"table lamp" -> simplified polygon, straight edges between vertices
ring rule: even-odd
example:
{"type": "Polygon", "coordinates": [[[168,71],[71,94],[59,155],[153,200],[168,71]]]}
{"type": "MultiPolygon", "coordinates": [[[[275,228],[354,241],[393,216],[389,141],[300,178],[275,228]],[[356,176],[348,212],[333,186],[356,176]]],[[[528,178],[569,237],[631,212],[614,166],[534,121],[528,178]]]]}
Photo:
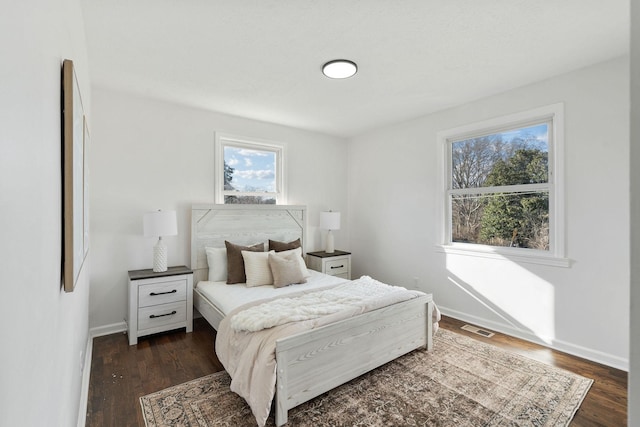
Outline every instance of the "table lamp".
{"type": "Polygon", "coordinates": [[[325,253],[333,253],[335,249],[334,248],[334,238],[331,230],[340,230],[340,212],[335,212],[329,211],[327,212],[320,212],[320,229],[328,230],[326,240],[326,244],[325,253]]]}
{"type": "Polygon", "coordinates": [[[158,240],[154,247],[154,253],[153,272],[162,272],[167,271],[167,248],[162,240],[162,236],[168,236],[177,235],[177,220],[175,211],[164,211],[158,210],[158,211],[146,213],[143,218],[144,237],[158,237],[158,240]]]}

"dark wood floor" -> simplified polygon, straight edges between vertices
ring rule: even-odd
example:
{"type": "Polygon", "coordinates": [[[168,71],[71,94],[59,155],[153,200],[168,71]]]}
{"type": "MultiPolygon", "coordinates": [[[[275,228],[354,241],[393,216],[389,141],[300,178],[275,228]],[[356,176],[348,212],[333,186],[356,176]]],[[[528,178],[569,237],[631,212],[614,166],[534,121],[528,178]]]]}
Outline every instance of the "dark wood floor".
{"type": "MultiPolygon", "coordinates": [[[[94,338],[86,425],[92,427],[112,426],[117,427],[144,425],[138,397],[223,369],[216,357],[213,349],[215,332],[201,317],[195,320],[193,334],[180,331],[141,338],[136,346],[129,346],[126,335],[120,334],[94,338]]],[[[490,339],[459,329],[464,323],[446,316],[441,323],[442,327],[526,356],[579,374],[595,380],[593,385],[570,426],[627,426],[627,373],[561,353],[505,335],[497,334],[490,339]]]]}
{"type": "Polygon", "coordinates": [[[106,427],[145,426],[138,400],[141,396],[215,372],[223,369],[214,352],[214,338],[215,330],[202,318],[194,320],[193,332],[187,334],[183,330],[140,338],[137,345],[129,346],[127,334],[118,334],[94,338],[86,423],[88,427],[106,427]]]}

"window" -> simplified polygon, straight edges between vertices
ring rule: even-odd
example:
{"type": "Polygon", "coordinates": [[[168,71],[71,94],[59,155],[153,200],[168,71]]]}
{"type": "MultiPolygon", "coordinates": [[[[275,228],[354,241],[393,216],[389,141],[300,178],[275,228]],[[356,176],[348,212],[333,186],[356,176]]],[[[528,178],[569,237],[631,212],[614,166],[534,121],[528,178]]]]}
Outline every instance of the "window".
{"type": "Polygon", "coordinates": [[[444,250],[470,251],[487,255],[519,257],[526,261],[534,260],[565,265],[564,256],[561,182],[562,132],[562,105],[560,104],[447,131],[439,134],[444,153],[444,250]]]}
{"type": "Polygon", "coordinates": [[[273,143],[221,134],[216,134],[216,195],[215,199],[217,203],[232,204],[285,204],[283,186],[283,146],[273,143]]]}

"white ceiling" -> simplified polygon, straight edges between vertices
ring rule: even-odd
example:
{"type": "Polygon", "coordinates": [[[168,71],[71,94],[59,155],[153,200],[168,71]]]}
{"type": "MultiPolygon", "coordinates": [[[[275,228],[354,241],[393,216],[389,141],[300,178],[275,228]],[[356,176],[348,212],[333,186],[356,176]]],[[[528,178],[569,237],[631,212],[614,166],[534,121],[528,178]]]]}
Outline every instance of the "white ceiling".
{"type": "Polygon", "coordinates": [[[83,0],[92,84],[210,110],[345,137],[353,136],[377,127],[417,117],[627,54],[629,42],[629,0],[83,0]],[[342,57],[357,62],[360,72],[348,80],[330,80],[321,74],[322,63],[342,57]]]}

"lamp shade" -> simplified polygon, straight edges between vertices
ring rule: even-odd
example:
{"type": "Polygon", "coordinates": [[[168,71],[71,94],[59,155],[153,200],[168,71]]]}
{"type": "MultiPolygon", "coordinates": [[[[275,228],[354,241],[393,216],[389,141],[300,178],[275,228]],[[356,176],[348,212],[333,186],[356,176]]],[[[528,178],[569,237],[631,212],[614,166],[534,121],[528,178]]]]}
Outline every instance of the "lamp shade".
{"type": "Polygon", "coordinates": [[[329,211],[327,212],[320,212],[320,221],[319,228],[327,230],[340,230],[340,212],[335,212],[329,211]]]}
{"type": "Polygon", "coordinates": [[[146,213],[143,218],[144,237],[156,237],[177,235],[177,220],[175,211],[160,211],[146,213]]]}

